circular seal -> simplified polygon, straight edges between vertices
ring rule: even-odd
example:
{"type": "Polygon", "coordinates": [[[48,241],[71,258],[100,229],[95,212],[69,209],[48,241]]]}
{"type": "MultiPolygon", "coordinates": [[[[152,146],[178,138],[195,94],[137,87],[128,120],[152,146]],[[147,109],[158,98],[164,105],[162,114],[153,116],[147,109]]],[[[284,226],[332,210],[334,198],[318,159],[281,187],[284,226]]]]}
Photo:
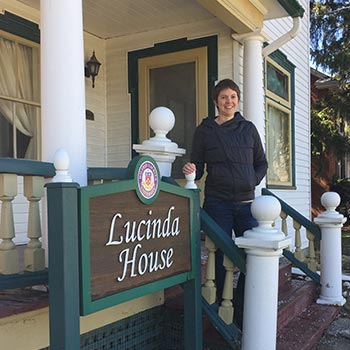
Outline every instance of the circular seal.
{"type": "Polygon", "coordinates": [[[138,171],[137,178],[138,188],[141,195],[146,199],[150,199],[157,193],[158,185],[158,175],[157,170],[153,163],[149,161],[144,161],[140,166],[138,171]]]}

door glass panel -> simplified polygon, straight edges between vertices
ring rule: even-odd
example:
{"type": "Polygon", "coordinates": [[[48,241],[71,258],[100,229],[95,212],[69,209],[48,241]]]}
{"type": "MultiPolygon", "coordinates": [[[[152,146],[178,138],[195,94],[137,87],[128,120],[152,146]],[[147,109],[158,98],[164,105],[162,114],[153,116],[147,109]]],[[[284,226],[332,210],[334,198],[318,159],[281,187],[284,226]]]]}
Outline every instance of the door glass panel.
{"type": "Polygon", "coordinates": [[[172,169],[172,175],[174,178],[183,177],[181,169],[183,164],[188,161],[190,156],[193,133],[196,126],[196,81],[195,62],[190,62],[150,69],[150,108],[151,112],[155,108],[161,106],[167,107],[172,110],[175,116],[175,127],[166,135],[181,148],[186,148],[186,155],[182,157],[177,157],[172,169]]]}

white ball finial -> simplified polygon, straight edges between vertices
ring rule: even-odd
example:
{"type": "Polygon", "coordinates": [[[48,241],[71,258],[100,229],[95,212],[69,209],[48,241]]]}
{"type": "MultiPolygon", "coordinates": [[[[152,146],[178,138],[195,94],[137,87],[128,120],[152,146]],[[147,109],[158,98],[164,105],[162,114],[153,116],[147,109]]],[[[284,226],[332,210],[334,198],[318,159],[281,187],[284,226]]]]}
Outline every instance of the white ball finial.
{"type": "Polygon", "coordinates": [[[165,107],[158,107],[154,109],[153,109],[149,116],[149,124],[152,129],[157,137],[165,137],[168,132],[174,127],[175,123],[175,118],[174,114],[169,108],[165,107]]]}
{"type": "Polygon", "coordinates": [[[70,161],[69,158],[68,154],[66,150],[62,148],[61,148],[57,150],[54,155],[54,160],[53,162],[56,170],[68,170],[70,161]]]}
{"type": "Polygon", "coordinates": [[[335,210],[339,205],[341,201],[341,199],[338,193],[334,192],[325,192],[321,197],[321,204],[325,207],[327,212],[334,212],[335,210]]]}
{"type": "Polygon", "coordinates": [[[253,216],[258,222],[260,227],[263,226],[271,226],[275,219],[279,216],[281,211],[281,207],[280,203],[276,198],[272,196],[264,195],[265,196],[260,196],[255,199],[252,203],[251,207],[251,211],[253,216]]]}
{"type": "Polygon", "coordinates": [[[56,172],[56,174],[53,178],[52,182],[72,182],[73,180],[69,173],[69,166],[70,160],[68,154],[66,150],[62,148],[59,148],[55,153],[54,157],[54,161],[53,161],[56,172]]]}

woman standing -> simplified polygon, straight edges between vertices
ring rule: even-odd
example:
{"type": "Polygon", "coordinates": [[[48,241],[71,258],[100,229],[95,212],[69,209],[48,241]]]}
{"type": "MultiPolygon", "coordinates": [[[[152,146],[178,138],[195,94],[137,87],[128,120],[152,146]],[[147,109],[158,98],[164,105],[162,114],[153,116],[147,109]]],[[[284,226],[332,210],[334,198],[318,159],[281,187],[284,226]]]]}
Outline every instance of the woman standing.
{"type": "MultiPolygon", "coordinates": [[[[240,98],[240,90],[236,83],[230,79],[224,79],[215,86],[213,92],[213,99],[218,111],[218,116],[205,118],[196,129],[193,140],[191,162],[184,165],[183,170],[184,175],[196,171],[196,181],[203,176],[205,166],[207,174],[204,192],[205,196],[203,208],[219,225],[231,239],[233,230],[235,237],[243,236],[244,231],[257,226],[257,222],[252,216],[250,207],[255,195],[255,188],[267,173],[267,163],[263,147],[257,130],[253,123],[244,119],[242,115],[237,111],[240,98]]],[[[243,314],[244,277],[241,273],[238,283],[235,298],[235,322],[241,329],[243,314]]],[[[217,298],[221,302],[225,272],[223,265],[223,253],[217,249],[216,258],[216,276],[217,298]]]]}

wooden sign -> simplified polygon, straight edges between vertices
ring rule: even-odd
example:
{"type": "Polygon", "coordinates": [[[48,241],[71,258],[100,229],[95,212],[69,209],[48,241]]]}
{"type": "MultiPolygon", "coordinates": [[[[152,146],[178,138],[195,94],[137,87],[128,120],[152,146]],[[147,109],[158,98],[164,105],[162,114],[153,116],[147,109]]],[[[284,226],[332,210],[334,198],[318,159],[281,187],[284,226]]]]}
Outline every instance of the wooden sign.
{"type": "Polygon", "coordinates": [[[131,179],[107,184],[84,187],[80,190],[81,222],[80,246],[81,250],[82,302],[82,314],[88,314],[142,295],[180,283],[190,279],[193,273],[193,239],[191,235],[193,228],[193,192],[182,188],[159,181],[158,167],[150,157],[141,157],[129,166],[131,179]]]}

